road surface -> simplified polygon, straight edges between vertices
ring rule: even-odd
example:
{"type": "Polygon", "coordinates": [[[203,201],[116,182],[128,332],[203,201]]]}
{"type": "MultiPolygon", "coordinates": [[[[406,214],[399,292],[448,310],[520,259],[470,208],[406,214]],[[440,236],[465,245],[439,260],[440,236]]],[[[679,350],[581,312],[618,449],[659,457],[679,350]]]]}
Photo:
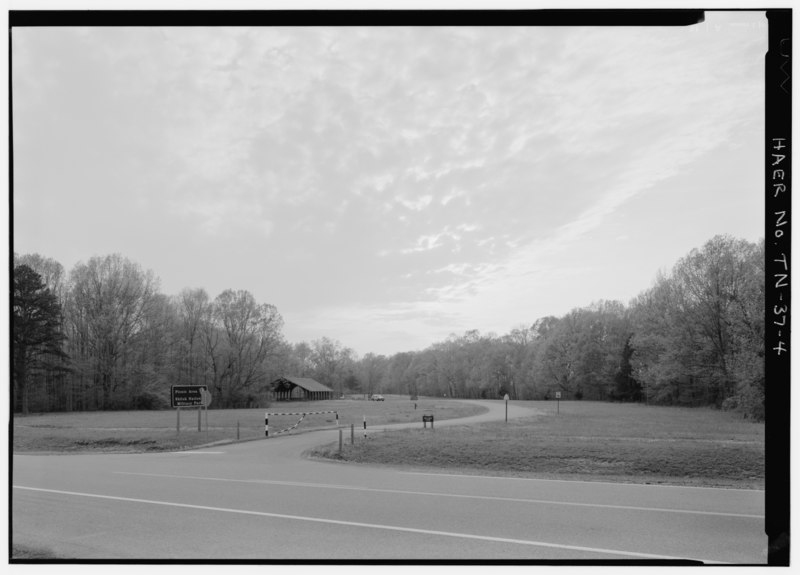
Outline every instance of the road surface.
{"type": "MultiPolygon", "coordinates": [[[[59,557],[83,559],[300,560],[624,560],[675,559],[744,564],[767,563],[763,491],[467,476],[443,473],[421,473],[304,459],[300,454],[308,448],[338,440],[338,431],[330,430],[174,453],[141,454],[13,455],[12,534],[14,544],[47,549],[59,557]]],[[[491,408],[487,413],[455,421],[436,421],[435,426],[504,419],[503,402],[480,402],[491,408]]],[[[509,404],[509,418],[531,414],[527,409],[509,404]]]]}

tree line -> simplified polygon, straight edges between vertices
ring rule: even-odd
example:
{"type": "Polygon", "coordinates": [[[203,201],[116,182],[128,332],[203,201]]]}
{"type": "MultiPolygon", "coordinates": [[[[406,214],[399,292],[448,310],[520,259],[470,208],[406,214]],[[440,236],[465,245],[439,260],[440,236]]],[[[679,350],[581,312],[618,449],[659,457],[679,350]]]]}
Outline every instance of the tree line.
{"type": "Polygon", "coordinates": [[[361,357],[340,342],[327,336],[310,342],[289,343],[283,336],[283,319],[275,306],[259,302],[246,290],[226,290],[212,299],[204,289],[186,289],[174,297],[161,294],[156,276],[119,254],[93,258],[66,273],[57,261],[34,254],[14,256],[13,292],[13,402],[15,412],[114,409],[155,409],[168,407],[171,384],[209,385],[216,407],[246,407],[266,404],[270,382],[281,376],[313,377],[341,394],[387,393],[472,398],[550,399],[559,391],[566,398],[693,406],[708,405],[737,410],[757,420],[764,418],[764,245],[719,235],[678,261],[670,271],[660,273],[651,287],[628,303],[600,301],[558,317],[550,316],[516,327],[504,335],[471,330],[439,341],[422,350],[383,355],[368,353],[361,357]]]}

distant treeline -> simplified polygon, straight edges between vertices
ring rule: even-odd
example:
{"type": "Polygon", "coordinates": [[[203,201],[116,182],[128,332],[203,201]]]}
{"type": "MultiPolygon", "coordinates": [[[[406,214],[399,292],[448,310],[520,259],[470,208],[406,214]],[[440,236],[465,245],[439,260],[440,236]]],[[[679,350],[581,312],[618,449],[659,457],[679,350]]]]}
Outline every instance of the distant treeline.
{"type": "Polygon", "coordinates": [[[669,273],[659,274],[652,287],[627,304],[601,301],[559,317],[544,317],[499,336],[472,331],[452,336],[425,349],[386,356],[369,353],[360,358],[351,350],[332,338],[291,344],[282,337],[283,319],[274,305],[258,303],[249,292],[228,290],[211,299],[204,289],[186,289],[176,296],[160,294],[157,277],[119,254],[95,257],[66,273],[57,261],[34,254],[14,257],[13,294],[13,406],[17,413],[109,409],[156,409],[167,407],[171,384],[208,384],[216,407],[264,406],[269,399],[268,384],[281,375],[312,377],[341,393],[394,393],[471,398],[547,399],[562,391],[562,398],[636,402],[735,409],[758,421],[764,418],[764,245],[719,235],[681,259],[669,273]]]}

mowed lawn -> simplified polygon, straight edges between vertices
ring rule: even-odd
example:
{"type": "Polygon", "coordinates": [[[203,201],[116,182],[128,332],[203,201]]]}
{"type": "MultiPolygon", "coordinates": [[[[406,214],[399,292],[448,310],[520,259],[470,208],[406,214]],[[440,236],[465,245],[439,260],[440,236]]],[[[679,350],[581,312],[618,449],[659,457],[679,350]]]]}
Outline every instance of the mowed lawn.
{"type": "MultiPolygon", "coordinates": [[[[265,412],[293,412],[338,411],[340,425],[347,427],[354,424],[361,429],[365,416],[369,426],[416,421],[423,411],[434,413],[437,420],[464,417],[483,412],[485,408],[454,401],[431,398],[419,398],[416,411],[408,396],[388,396],[383,403],[357,399],[347,399],[306,402],[276,402],[267,408],[251,409],[209,409],[207,415],[208,427],[205,412],[200,413],[202,431],[198,432],[198,409],[181,409],[180,430],[178,434],[176,410],[57,413],[13,417],[13,447],[15,452],[79,452],[94,451],[127,452],[176,450],[192,448],[211,443],[234,441],[265,438],[265,412]]],[[[332,413],[315,415],[307,415],[291,433],[301,433],[308,430],[336,427],[336,416],[332,413]]],[[[282,416],[272,415],[269,422],[271,435],[298,423],[300,416],[282,416]]]]}
{"type": "Polygon", "coordinates": [[[353,462],[452,472],[531,477],[751,488],[763,488],[765,471],[764,424],[742,419],[741,415],[704,408],[679,408],[593,402],[561,402],[559,414],[555,402],[519,402],[539,410],[540,416],[489,424],[395,431],[371,435],[368,439],[358,438],[355,445],[346,443],[340,456],[336,444],[315,450],[311,455],[353,462]]]}

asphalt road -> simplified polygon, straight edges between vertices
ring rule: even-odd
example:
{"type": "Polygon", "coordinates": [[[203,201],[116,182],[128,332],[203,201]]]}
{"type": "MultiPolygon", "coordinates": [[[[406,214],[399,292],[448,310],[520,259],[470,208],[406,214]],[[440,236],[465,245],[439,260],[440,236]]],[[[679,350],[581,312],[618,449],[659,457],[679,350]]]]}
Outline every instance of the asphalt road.
{"type": "MultiPolygon", "coordinates": [[[[766,564],[763,491],[467,476],[453,474],[419,473],[302,459],[303,450],[338,439],[338,431],[330,430],[183,452],[151,454],[21,455],[13,456],[12,543],[49,550],[60,557],[81,559],[302,560],[611,560],[683,559],[744,564],[766,564]]],[[[457,422],[503,419],[503,402],[481,402],[491,407],[489,412],[457,422]]],[[[530,414],[530,410],[510,404],[509,418],[530,414]]]]}

